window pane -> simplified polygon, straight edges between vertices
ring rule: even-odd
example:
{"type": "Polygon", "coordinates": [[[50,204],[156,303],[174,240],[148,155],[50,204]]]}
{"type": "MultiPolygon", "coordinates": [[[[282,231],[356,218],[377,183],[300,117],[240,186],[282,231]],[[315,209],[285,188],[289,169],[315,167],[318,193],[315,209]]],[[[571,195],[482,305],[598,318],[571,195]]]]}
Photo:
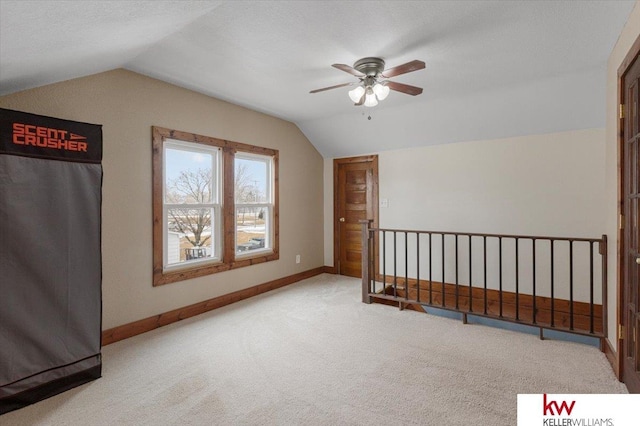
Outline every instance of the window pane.
{"type": "Polygon", "coordinates": [[[167,212],[167,264],[172,265],[188,261],[216,257],[213,243],[215,235],[212,235],[213,214],[214,210],[210,208],[169,208],[167,212]]]}
{"type": "Polygon", "coordinates": [[[267,231],[268,219],[270,215],[268,207],[236,207],[236,253],[243,253],[259,249],[269,248],[270,244],[267,238],[267,231]]]}
{"type": "Polygon", "coordinates": [[[213,162],[213,155],[208,153],[198,152],[169,148],[165,150],[165,202],[172,204],[180,204],[187,203],[191,204],[210,203],[214,201],[215,197],[213,182],[212,166],[213,162]]]}
{"type": "Polygon", "coordinates": [[[235,183],[234,187],[235,195],[235,202],[240,204],[245,203],[255,203],[270,202],[270,196],[268,159],[262,160],[257,160],[235,157],[235,183]]]}

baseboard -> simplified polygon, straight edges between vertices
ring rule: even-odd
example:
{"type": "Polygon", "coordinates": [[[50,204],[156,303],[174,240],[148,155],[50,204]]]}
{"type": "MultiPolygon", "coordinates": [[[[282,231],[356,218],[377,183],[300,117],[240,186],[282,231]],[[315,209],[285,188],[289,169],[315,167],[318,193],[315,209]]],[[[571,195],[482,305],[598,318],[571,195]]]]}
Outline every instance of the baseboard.
{"type": "Polygon", "coordinates": [[[102,331],[102,347],[106,345],[135,336],[172,323],[228,305],[269,291],[277,289],[320,274],[325,273],[325,267],[316,268],[281,278],[204,301],[147,318],[102,331]]]}
{"type": "Polygon", "coordinates": [[[335,274],[337,274],[337,268],[333,266],[324,266],[324,273],[335,274]]]}
{"type": "Polygon", "coordinates": [[[618,366],[618,362],[617,351],[613,348],[611,344],[607,338],[603,338],[603,351],[613,370],[616,377],[620,378],[618,366]]]}

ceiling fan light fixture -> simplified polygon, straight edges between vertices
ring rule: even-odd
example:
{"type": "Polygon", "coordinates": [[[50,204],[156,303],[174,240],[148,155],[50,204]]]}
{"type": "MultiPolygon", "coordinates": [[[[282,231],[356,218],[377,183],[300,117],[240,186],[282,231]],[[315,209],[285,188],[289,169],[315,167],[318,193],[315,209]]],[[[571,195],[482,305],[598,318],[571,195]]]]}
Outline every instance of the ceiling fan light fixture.
{"type": "Polygon", "coordinates": [[[354,103],[358,103],[362,97],[365,93],[365,88],[362,86],[358,86],[352,90],[351,89],[348,93],[350,98],[354,103]]]}
{"type": "Polygon", "coordinates": [[[385,100],[390,91],[389,87],[384,83],[376,83],[373,87],[373,91],[379,101],[385,100]]]}
{"type": "Polygon", "coordinates": [[[366,96],[364,104],[367,107],[374,107],[378,104],[378,100],[371,86],[368,86],[366,90],[366,96]]]}

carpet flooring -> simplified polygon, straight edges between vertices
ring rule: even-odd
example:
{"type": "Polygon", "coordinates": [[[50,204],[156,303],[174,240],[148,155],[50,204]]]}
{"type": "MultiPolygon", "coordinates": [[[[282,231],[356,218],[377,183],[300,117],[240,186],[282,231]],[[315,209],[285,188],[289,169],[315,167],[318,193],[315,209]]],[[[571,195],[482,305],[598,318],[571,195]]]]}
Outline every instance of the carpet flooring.
{"type": "Polygon", "coordinates": [[[374,304],[361,304],[359,279],[323,274],[275,291],[149,332],[103,348],[103,378],[17,411],[0,416],[0,425],[396,425],[515,425],[517,393],[626,393],[626,387],[617,381],[604,355],[596,348],[566,341],[540,340],[534,336],[480,325],[463,325],[460,321],[374,304]]]}

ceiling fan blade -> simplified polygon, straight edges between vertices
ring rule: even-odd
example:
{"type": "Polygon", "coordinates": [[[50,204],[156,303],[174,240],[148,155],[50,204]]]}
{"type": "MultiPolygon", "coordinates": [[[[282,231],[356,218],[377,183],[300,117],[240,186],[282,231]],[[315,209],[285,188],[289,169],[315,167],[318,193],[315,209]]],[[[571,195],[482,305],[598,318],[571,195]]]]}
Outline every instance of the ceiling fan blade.
{"type": "Polygon", "coordinates": [[[383,70],[382,76],[386,78],[390,78],[399,75],[419,70],[425,68],[425,63],[419,60],[415,60],[384,71],[383,70]]]}
{"type": "Polygon", "coordinates": [[[388,81],[387,80],[386,85],[392,90],[400,92],[414,96],[421,94],[423,91],[423,89],[419,87],[404,84],[396,82],[388,81]]]}
{"type": "Polygon", "coordinates": [[[345,83],[333,86],[323,88],[310,91],[309,93],[316,93],[324,91],[342,87],[349,86],[354,84],[356,84],[352,82],[350,83],[345,83]]]}
{"type": "Polygon", "coordinates": [[[348,73],[357,77],[363,77],[366,75],[361,72],[350,66],[345,64],[332,64],[333,67],[348,73]]]}

